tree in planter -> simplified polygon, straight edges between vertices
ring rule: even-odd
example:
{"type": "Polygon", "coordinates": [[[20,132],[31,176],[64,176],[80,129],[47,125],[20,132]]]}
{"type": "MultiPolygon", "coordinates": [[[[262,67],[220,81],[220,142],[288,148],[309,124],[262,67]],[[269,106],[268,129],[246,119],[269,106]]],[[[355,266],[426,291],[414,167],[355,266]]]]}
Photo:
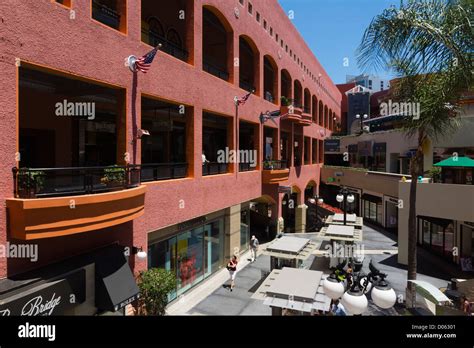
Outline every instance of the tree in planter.
{"type": "Polygon", "coordinates": [[[148,270],[147,270],[140,273],[138,285],[140,290],[141,297],[140,298],[140,305],[144,310],[146,315],[162,316],[166,314],[166,307],[168,303],[168,295],[176,286],[176,278],[174,274],[164,269],[153,268],[148,270]]]}
{"type": "Polygon", "coordinates": [[[111,166],[111,167],[104,169],[104,173],[102,179],[101,177],[101,182],[105,184],[121,184],[124,182],[125,178],[125,169],[117,166],[111,166]]]}
{"type": "MultiPolygon", "coordinates": [[[[407,135],[417,136],[417,150],[410,162],[410,173],[412,177],[410,188],[409,203],[408,250],[408,280],[415,280],[417,273],[417,249],[416,208],[417,178],[423,174],[423,148],[429,141],[451,133],[457,126],[456,118],[460,109],[459,101],[462,94],[473,86],[473,59],[472,55],[473,39],[470,22],[473,12],[471,0],[410,0],[405,4],[401,3],[400,8],[390,7],[374,18],[365,32],[358,50],[358,60],[361,67],[392,68],[401,78],[395,86],[394,98],[399,101],[420,103],[420,115],[406,118],[404,128],[407,135]]],[[[415,287],[410,281],[407,286],[407,298],[414,299],[415,287]]],[[[407,302],[408,307],[413,304],[407,302]]]]}

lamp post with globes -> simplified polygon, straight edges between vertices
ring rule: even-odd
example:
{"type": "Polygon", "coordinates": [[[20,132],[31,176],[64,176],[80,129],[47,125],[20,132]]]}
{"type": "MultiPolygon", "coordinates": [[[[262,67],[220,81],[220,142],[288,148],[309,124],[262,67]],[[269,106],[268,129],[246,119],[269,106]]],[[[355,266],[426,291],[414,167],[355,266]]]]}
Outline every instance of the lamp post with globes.
{"type": "Polygon", "coordinates": [[[356,119],[360,119],[360,128],[362,133],[364,129],[363,126],[363,120],[367,119],[368,118],[368,114],[364,114],[362,117],[360,114],[356,114],[356,119]]]}
{"type": "Polygon", "coordinates": [[[387,275],[381,272],[370,262],[369,267],[371,271],[367,276],[361,273],[355,274],[351,286],[346,290],[344,283],[336,276],[334,268],[331,275],[326,278],[323,282],[323,288],[326,295],[333,301],[340,299],[342,303],[349,313],[355,315],[360,315],[366,311],[368,307],[368,301],[366,294],[371,292],[371,299],[375,305],[383,309],[387,309],[392,308],[395,304],[397,296],[395,292],[385,280],[387,275]]]}
{"type": "Polygon", "coordinates": [[[344,219],[344,225],[346,225],[347,215],[347,211],[346,202],[349,203],[353,203],[355,199],[353,194],[351,194],[349,190],[347,188],[343,187],[340,192],[336,197],[337,202],[342,203],[343,203],[344,219]]]}
{"type": "Polygon", "coordinates": [[[323,198],[322,198],[317,195],[316,195],[312,198],[310,198],[308,199],[309,203],[317,205],[316,206],[316,213],[315,211],[316,217],[316,224],[319,225],[318,220],[318,206],[322,204],[324,202],[323,198]]]}

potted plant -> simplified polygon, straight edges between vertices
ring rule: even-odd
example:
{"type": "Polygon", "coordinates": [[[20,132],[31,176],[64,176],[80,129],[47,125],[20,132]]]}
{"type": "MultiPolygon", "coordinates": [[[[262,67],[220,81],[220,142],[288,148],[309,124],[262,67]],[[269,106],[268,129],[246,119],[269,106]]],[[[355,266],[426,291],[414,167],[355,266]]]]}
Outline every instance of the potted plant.
{"type": "Polygon", "coordinates": [[[138,286],[140,290],[139,313],[146,315],[161,316],[166,315],[166,307],[168,303],[168,294],[176,288],[176,278],[173,273],[164,269],[152,268],[141,272],[138,279],[138,286]]]}
{"type": "Polygon", "coordinates": [[[282,96],[281,99],[281,105],[280,110],[282,115],[289,113],[289,111],[292,106],[293,100],[284,96],[282,96]]]}
{"type": "Polygon", "coordinates": [[[108,186],[116,186],[117,184],[121,184],[124,182],[125,178],[125,169],[121,167],[115,165],[108,168],[104,169],[104,173],[101,179],[102,183],[108,186]]]}
{"type": "Polygon", "coordinates": [[[28,197],[33,197],[40,191],[44,188],[45,180],[45,171],[39,171],[31,170],[27,168],[23,168],[19,170],[17,175],[18,183],[18,187],[19,191],[23,191],[23,190],[27,192],[28,197]]]}
{"type": "Polygon", "coordinates": [[[273,170],[274,168],[274,164],[276,163],[272,160],[267,159],[267,160],[264,161],[263,165],[263,169],[266,170],[273,170]]]}

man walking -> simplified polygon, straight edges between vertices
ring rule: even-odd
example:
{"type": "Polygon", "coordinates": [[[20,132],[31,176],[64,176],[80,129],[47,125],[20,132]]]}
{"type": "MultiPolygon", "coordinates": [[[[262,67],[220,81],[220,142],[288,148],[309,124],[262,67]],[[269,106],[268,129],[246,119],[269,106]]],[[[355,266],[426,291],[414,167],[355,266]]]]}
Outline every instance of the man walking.
{"type": "Polygon", "coordinates": [[[259,242],[255,235],[252,235],[250,243],[251,258],[251,262],[255,262],[255,261],[257,257],[257,253],[259,245],[259,242]]]}

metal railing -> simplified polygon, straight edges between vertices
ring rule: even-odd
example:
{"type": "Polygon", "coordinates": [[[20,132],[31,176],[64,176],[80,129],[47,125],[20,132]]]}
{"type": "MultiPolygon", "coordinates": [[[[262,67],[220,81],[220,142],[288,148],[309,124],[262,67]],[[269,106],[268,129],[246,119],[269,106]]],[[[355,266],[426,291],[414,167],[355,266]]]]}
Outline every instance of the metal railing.
{"type": "Polygon", "coordinates": [[[252,171],[256,170],[257,168],[256,166],[252,166],[251,163],[239,163],[239,172],[243,172],[252,171]]]}
{"type": "Polygon", "coordinates": [[[250,83],[244,80],[240,79],[239,82],[239,87],[249,92],[252,92],[256,90],[254,86],[250,83]]]}
{"type": "Polygon", "coordinates": [[[146,44],[147,43],[155,48],[159,44],[163,45],[160,50],[179,59],[184,61],[188,61],[189,55],[188,51],[180,47],[174,43],[168,40],[164,37],[155,32],[148,30],[142,29],[142,32],[147,40],[146,44]]]}
{"type": "Polygon", "coordinates": [[[120,15],[119,13],[103,4],[98,0],[92,0],[92,17],[96,20],[102,23],[115,29],[119,29],[120,23],[120,15]]]}
{"type": "Polygon", "coordinates": [[[294,108],[303,109],[303,107],[301,103],[302,102],[294,102],[293,104],[294,108]]]}
{"type": "Polygon", "coordinates": [[[269,91],[265,91],[264,95],[264,99],[268,101],[273,103],[274,102],[274,98],[271,92],[269,91]]]}
{"type": "Polygon", "coordinates": [[[205,162],[207,163],[203,163],[202,170],[202,176],[207,176],[212,175],[223,174],[228,172],[228,164],[226,163],[212,162],[205,162]]]}
{"type": "Polygon", "coordinates": [[[203,59],[203,69],[207,72],[226,81],[230,80],[229,79],[229,73],[221,67],[218,66],[214,64],[207,59],[203,59]]]}
{"type": "Polygon", "coordinates": [[[55,197],[101,193],[122,190],[139,186],[140,184],[140,168],[136,165],[128,165],[126,166],[85,167],[47,168],[13,168],[14,188],[14,196],[17,198],[34,198],[55,197]]]}
{"type": "Polygon", "coordinates": [[[142,164],[140,165],[141,171],[141,182],[145,182],[166,180],[184,178],[187,176],[188,168],[188,163],[162,163],[142,164]]]}
{"type": "Polygon", "coordinates": [[[288,167],[288,161],[286,160],[268,160],[263,162],[263,169],[266,170],[280,170],[287,169],[288,167]]]}

